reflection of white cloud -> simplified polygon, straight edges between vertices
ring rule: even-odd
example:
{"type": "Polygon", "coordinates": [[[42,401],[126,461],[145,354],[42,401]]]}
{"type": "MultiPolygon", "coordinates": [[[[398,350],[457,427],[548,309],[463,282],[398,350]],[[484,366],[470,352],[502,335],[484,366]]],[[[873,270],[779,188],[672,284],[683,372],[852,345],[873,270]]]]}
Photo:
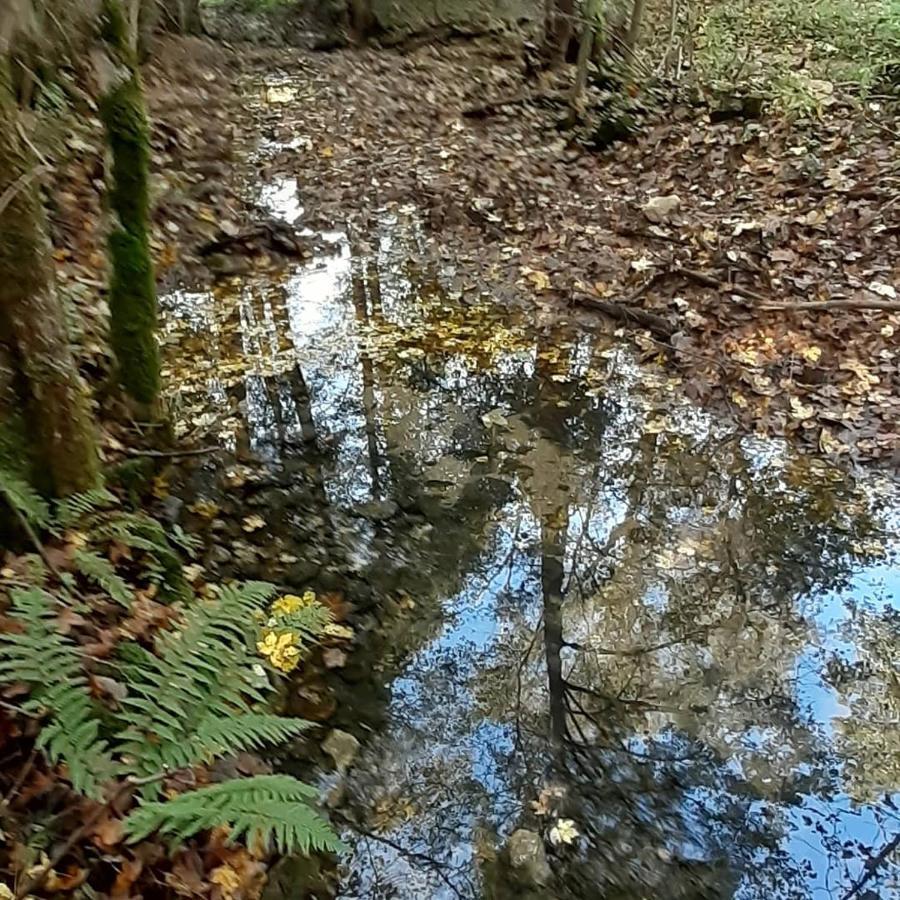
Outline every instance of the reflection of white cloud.
{"type": "Polygon", "coordinates": [[[291,177],[282,177],[262,186],[259,193],[259,203],[274,215],[290,224],[294,223],[303,216],[304,209],[300,202],[298,179],[291,177]]]}

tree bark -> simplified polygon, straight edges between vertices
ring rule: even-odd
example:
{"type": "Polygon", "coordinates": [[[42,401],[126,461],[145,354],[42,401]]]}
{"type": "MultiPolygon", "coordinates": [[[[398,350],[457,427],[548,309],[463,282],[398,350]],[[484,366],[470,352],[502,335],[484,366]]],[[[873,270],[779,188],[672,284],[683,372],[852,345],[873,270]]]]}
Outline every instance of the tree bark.
{"type": "Polygon", "coordinates": [[[183,35],[192,35],[201,34],[203,30],[199,0],[144,0],[145,3],[156,4],[158,11],[156,18],[160,26],[164,30],[183,35]]]}
{"type": "Polygon", "coordinates": [[[376,19],[372,6],[371,0],[349,0],[349,25],[351,38],[355,42],[363,42],[375,31],[376,19]]]}
{"type": "Polygon", "coordinates": [[[552,65],[560,65],[565,62],[569,46],[573,33],[573,23],[575,15],[575,0],[549,0],[545,24],[545,55],[552,65]]]}
{"type": "Polygon", "coordinates": [[[645,0],[633,0],[632,12],[626,37],[626,47],[630,58],[634,58],[634,54],[639,38],[645,4],[645,0]]]}
{"type": "Polygon", "coordinates": [[[588,67],[596,38],[597,20],[597,0],[586,0],[585,9],[585,21],[581,31],[576,69],[576,75],[570,99],[573,107],[577,110],[580,104],[581,97],[586,87],[588,67]]]}
{"type": "Polygon", "coordinates": [[[102,15],[102,33],[109,53],[97,60],[102,94],[100,108],[112,164],[109,174],[109,205],[112,221],[108,241],[111,275],[109,303],[111,316],[111,343],[118,362],[120,380],[127,394],[150,412],[158,400],[160,381],[158,348],[156,343],[157,303],[154,271],[150,252],[149,171],[150,156],[149,129],[136,54],[121,0],[105,0],[102,15]]]}
{"type": "MultiPolygon", "coordinates": [[[[67,333],[65,312],[56,291],[47,222],[36,173],[41,169],[34,151],[22,135],[20,112],[15,101],[6,48],[0,43],[0,235],[0,343],[6,364],[7,395],[12,390],[19,401],[19,410],[4,409],[3,445],[22,445],[11,433],[20,432],[32,454],[37,487],[61,497],[97,486],[99,476],[97,453],[86,390],[78,374],[67,333]]],[[[10,460],[23,469],[24,459],[10,460]]]]}

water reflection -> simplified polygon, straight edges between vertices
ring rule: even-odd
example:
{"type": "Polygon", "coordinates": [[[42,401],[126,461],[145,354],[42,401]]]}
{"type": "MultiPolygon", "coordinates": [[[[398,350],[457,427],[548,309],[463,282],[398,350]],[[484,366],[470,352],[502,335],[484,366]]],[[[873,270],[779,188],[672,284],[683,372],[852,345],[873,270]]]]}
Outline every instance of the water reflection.
{"type": "MultiPolygon", "coordinates": [[[[215,420],[227,446],[273,471],[290,470],[298,460],[312,468],[319,493],[302,500],[309,528],[295,516],[277,533],[302,557],[314,545],[327,562],[308,576],[312,583],[336,572],[351,601],[369,591],[374,607],[361,644],[333,686],[340,695],[336,722],[359,735],[364,749],[337,794],[336,810],[351,846],[330,893],[341,898],[787,898],[900,896],[897,861],[900,691],[896,663],[900,585],[888,536],[896,529],[896,486],[876,475],[857,481],[775,443],[733,435],[686,402],[676,381],[610,335],[535,309],[501,309],[487,298],[447,296],[438,273],[417,267],[412,249],[425,240],[410,214],[393,210],[365,234],[333,234],[338,252],[284,273],[223,282],[212,293],[180,293],[163,300],[171,384],[184,428],[215,420]],[[550,868],[546,877],[513,865],[507,850],[512,833],[523,828],[540,836],[550,868]],[[571,820],[578,836],[554,846],[549,833],[560,820],[571,820]]],[[[289,878],[285,896],[305,895],[289,878]]]]}

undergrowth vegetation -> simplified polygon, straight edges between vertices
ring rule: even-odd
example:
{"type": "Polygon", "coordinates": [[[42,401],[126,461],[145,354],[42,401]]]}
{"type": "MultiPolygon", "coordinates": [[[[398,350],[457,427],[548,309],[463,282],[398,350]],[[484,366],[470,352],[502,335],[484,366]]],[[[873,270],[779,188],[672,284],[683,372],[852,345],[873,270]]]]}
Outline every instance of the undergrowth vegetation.
{"type": "Polygon", "coordinates": [[[896,77],[895,67],[900,61],[900,5],[894,0],[763,0],[742,0],[676,8],[675,40],[670,40],[662,23],[670,17],[661,13],[644,51],[658,58],[660,50],[669,42],[668,57],[678,75],[694,80],[699,89],[753,92],[772,97],[785,112],[810,112],[822,109],[837,92],[866,95],[875,92],[894,92],[896,77]]]}
{"type": "MultiPolygon", "coordinates": [[[[311,726],[305,720],[277,714],[270,705],[279,677],[293,669],[332,623],[330,611],[310,593],[273,599],[274,587],[263,583],[211,585],[196,593],[183,578],[179,550],[193,551],[195,542],[176,527],[168,532],[150,516],[121,509],[115,496],[102,488],[50,504],[14,476],[0,472],[0,496],[34,546],[0,571],[0,587],[8,600],[0,640],[0,685],[5,695],[4,708],[26,724],[25,735],[33,735],[32,767],[40,756],[73,795],[91,800],[100,814],[112,806],[123,812],[122,839],[133,844],[156,833],[174,849],[198,832],[225,828],[230,842],[242,840],[257,851],[336,850],[341,844],[314,806],[318,791],[291,776],[263,773],[244,778],[211,779],[209,767],[217,761],[294,739],[311,726]],[[148,602],[154,605],[153,627],[136,628],[141,608],[146,626],[148,602]],[[88,631],[101,620],[108,640],[88,631]]],[[[2,828],[26,857],[52,842],[52,834],[9,801],[2,808],[2,828]]]]}

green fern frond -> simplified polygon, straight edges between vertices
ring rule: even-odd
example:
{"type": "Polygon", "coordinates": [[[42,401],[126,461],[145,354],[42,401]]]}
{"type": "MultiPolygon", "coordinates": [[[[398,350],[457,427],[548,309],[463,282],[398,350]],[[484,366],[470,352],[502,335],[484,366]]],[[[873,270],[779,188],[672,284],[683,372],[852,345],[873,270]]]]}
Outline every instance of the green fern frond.
{"type": "Polygon", "coordinates": [[[312,727],[312,723],[300,719],[262,713],[249,713],[226,719],[211,717],[199,724],[195,738],[200,749],[211,758],[229,755],[250,749],[260,749],[269,744],[282,743],[298,735],[312,727]]]}
{"type": "Polygon", "coordinates": [[[23,711],[37,715],[46,715],[50,718],[38,735],[37,746],[43,750],[52,764],[63,762],[67,765],[70,779],[75,790],[95,798],[101,797],[101,783],[113,775],[114,767],[106,743],[99,736],[99,718],[90,697],[77,646],[58,631],[54,599],[41,589],[11,591],[10,618],[22,627],[22,633],[0,633],[0,682],[24,682],[30,690],[30,696],[22,705],[23,711]]]}
{"type": "Polygon", "coordinates": [[[282,853],[316,850],[340,851],[343,847],[327,823],[310,805],[317,793],[315,789],[287,775],[263,775],[217,784],[184,794],[167,801],[143,803],[125,819],[125,829],[130,842],[137,842],[155,831],[177,843],[200,831],[220,826],[229,826],[231,841],[237,841],[243,838],[251,845],[263,844],[282,853]]]}
{"type": "Polygon", "coordinates": [[[205,747],[198,735],[198,729],[217,717],[223,720],[251,713],[251,701],[260,702],[263,697],[253,683],[253,665],[256,660],[251,654],[251,632],[255,626],[255,615],[272,592],[272,587],[259,583],[223,588],[217,600],[193,606],[185,612],[181,629],[160,635],[154,655],[147,654],[135,660],[129,668],[129,695],[122,703],[125,729],[121,736],[121,753],[129,762],[131,773],[145,777],[168,768],[178,768],[203,761],[216,753],[215,746],[205,747]]]}
{"type": "Polygon", "coordinates": [[[55,505],[53,518],[56,525],[63,529],[74,526],[90,515],[100,510],[107,509],[117,503],[116,497],[106,489],[101,487],[71,496],[58,501],[55,505]]]}
{"type": "Polygon", "coordinates": [[[39,529],[45,528],[50,522],[50,509],[46,502],[26,481],[4,468],[0,467],[0,493],[10,506],[24,517],[27,522],[33,527],[39,529]]]}
{"type": "Polygon", "coordinates": [[[97,554],[82,550],[76,550],[73,557],[73,561],[79,572],[102,588],[114,600],[130,611],[133,595],[128,583],[117,573],[113,565],[108,559],[97,554]]]}
{"type": "Polygon", "coordinates": [[[279,615],[278,620],[279,627],[284,626],[297,633],[301,641],[305,643],[313,643],[321,636],[326,626],[333,621],[333,615],[329,608],[318,602],[314,602],[286,615],[279,615]]]}

